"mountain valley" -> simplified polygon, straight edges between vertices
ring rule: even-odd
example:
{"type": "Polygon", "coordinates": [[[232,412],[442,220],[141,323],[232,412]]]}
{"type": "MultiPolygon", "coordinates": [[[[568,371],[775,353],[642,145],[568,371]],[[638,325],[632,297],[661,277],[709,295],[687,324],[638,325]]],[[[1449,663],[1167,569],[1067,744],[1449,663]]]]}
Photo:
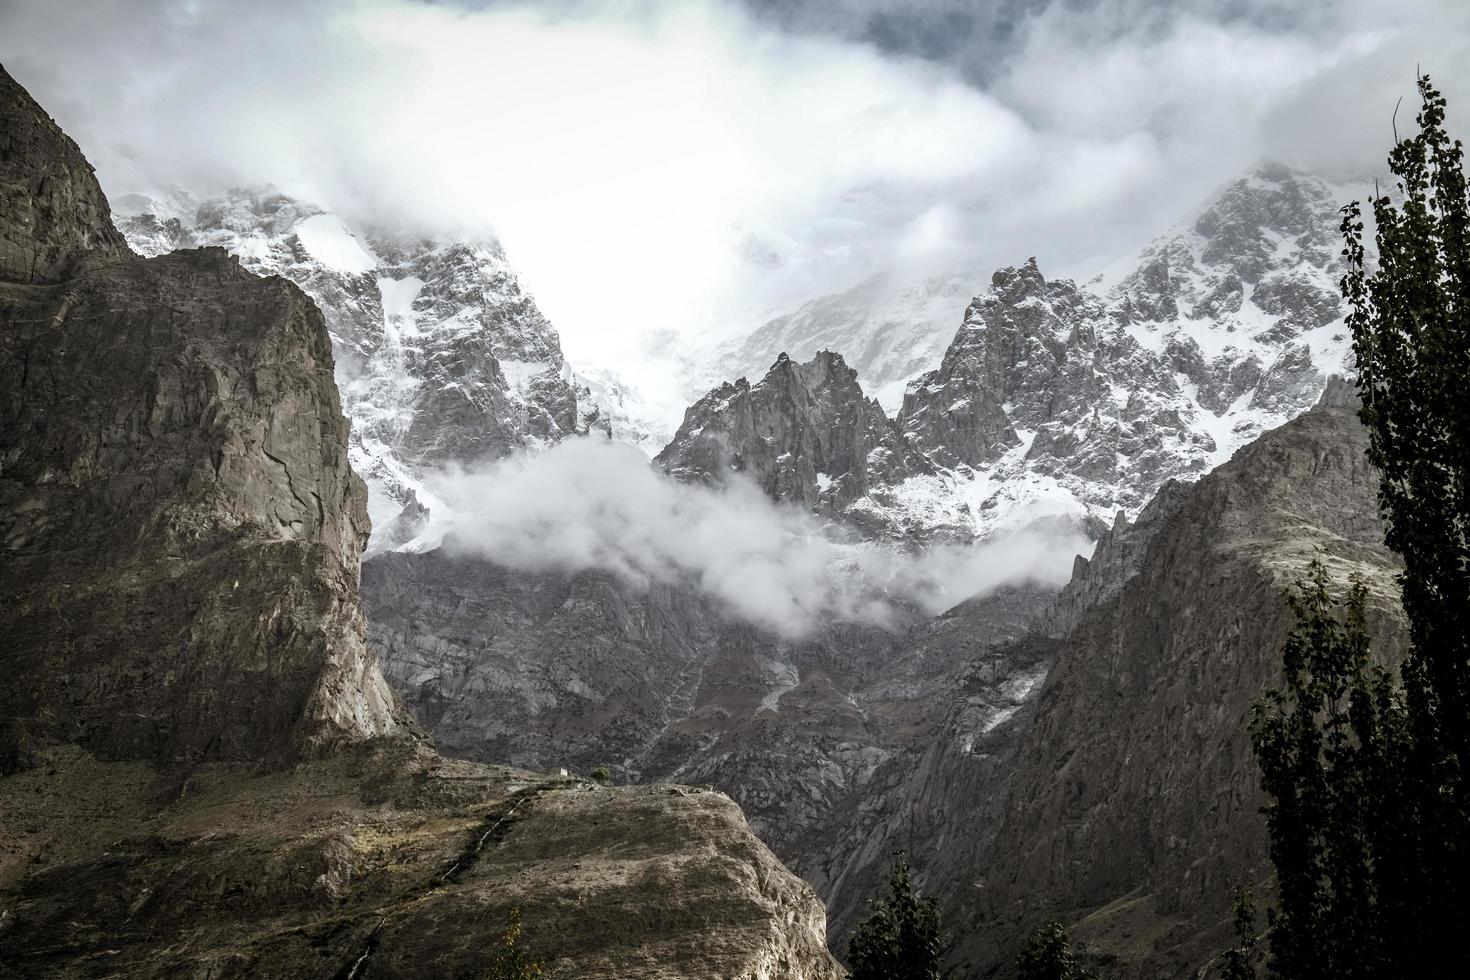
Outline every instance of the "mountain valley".
{"type": "MultiPolygon", "coordinates": [[[[1090,279],[1047,278],[1037,257],[983,276],[944,270],[863,280],[712,345],[660,352],[652,392],[569,353],[499,240],[364,224],[267,186],[104,196],[81,150],[0,70],[0,531],[8,687],[0,699],[0,976],[474,976],[515,908],[553,976],[826,980],[846,975],[836,959],[899,850],[941,905],[962,976],[1006,976],[1028,934],[1060,918],[1108,977],[1218,976],[1234,888],[1270,879],[1247,722],[1252,700],[1275,680],[1291,614],[1282,593],[1314,559],[1369,586],[1375,639],[1390,652],[1405,642],[1393,554],[1384,547],[1340,295],[1339,207],[1363,187],[1265,163],[1231,181],[1186,220],[1090,279]],[[821,561],[821,597],[769,593],[799,609],[790,626],[750,617],[711,564],[649,573],[594,534],[527,566],[462,504],[519,465],[608,443],[631,445],[681,508],[730,506],[773,564],[821,561]]],[[[607,524],[625,523],[612,473],[575,488],[607,524]]]]}

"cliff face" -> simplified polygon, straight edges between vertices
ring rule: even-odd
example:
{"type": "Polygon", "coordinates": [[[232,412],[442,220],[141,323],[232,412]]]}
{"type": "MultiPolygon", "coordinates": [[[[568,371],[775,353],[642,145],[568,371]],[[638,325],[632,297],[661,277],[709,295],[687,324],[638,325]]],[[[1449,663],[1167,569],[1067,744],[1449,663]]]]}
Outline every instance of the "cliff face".
{"type": "Polygon", "coordinates": [[[44,766],[0,780],[0,975],[7,978],[175,977],[411,980],[484,976],[514,908],[525,925],[522,947],[546,963],[548,975],[593,980],[837,980],[842,974],[825,949],[823,906],[750,832],[737,806],[717,792],[668,786],[610,788],[576,778],[536,777],[515,770],[442,760],[400,744],[334,755],[274,776],[250,775],[224,765],[165,775],[133,763],[102,763],[71,748],[50,752],[44,766]]]}
{"type": "Polygon", "coordinates": [[[123,239],[111,222],[109,205],[97,185],[92,169],[73,142],[41,111],[19,85],[0,84],[0,280],[24,283],[54,282],[66,274],[68,263],[80,253],[91,251],[113,255],[127,252],[123,239]]]}
{"type": "Polygon", "coordinates": [[[753,627],[692,586],[639,585],[602,572],[528,574],[440,552],[381,554],[363,565],[370,643],[395,686],[444,750],[469,759],[500,760],[535,769],[565,766],[584,772],[605,764],[619,778],[715,784],[737,800],[760,835],[789,864],[803,856],[792,843],[805,827],[820,823],[838,800],[858,786],[877,762],[902,749],[903,732],[871,715],[864,688],[889,660],[903,633],[857,623],[835,624],[793,641],[753,627]]]}
{"type": "Polygon", "coordinates": [[[689,409],[673,441],[654,460],[676,478],[720,485],[732,471],[753,479],[772,499],[839,513],[878,484],[887,484],[928,467],[908,448],[877,402],[865,397],[854,372],[838,354],[822,350],[808,363],[798,364],[782,353],[762,380],[753,386],[743,379],[717,387],[689,409]]]}
{"type": "Polygon", "coordinates": [[[363,486],[350,469],[326,326],[313,304],[289,282],[252,277],[219,249],[142,260],[120,245],[105,200],[76,148],[7,76],[0,87],[29,151],[5,156],[4,185],[23,188],[37,171],[49,204],[4,213],[4,236],[13,243],[35,235],[34,255],[69,273],[63,282],[0,282],[0,526],[5,554],[0,576],[9,681],[0,697],[10,760],[51,739],[74,741],[107,758],[286,760],[319,743],[394,733],[409,723],[364,646],[356,567],[368,530],[363,486]]]}
{"type": "MultiPolygon", "coordinates": [[[[1246,730],[1251,701],[1279,677],[1280,645],[1292,621],[1280,590],[1301,577],[1312,558],[1321,557],[1337,580],[1359,575],[1371,589],[1383,651],[1398,643],[1394,557],[1383,546],[1375,499],[1377,477],[1363,457],[1367,437],[1350,409],[1324,406],[1259,438],[1193,486],[1170,485],[1135,527],[1119,522],[1077,574],[1040,633],[992,653],[998,673],[1018,679],[1041,664],[1046,680],[1012,718],[979,734],[966,719],[962,689],[940,736],[900,788],[866,804],[885,813],[865,832],[867,858],[847,838],[829,843],[828,876],[861,883],[876,880],[883,851],[896,846],[912,850],[925,888],[948,899],[950,920],[962,938],[958,956],[985,975],[1004,974],[1027,932],[1059,916],[1116,977],[1192,976],[1229,942],[1229,904],[1234,886],[1267,878],[1260,794],[1246,730]]],[[[843,934],[860,914],[857,889],[833,909],[836,931],[843,934]]]]}
{"type": "Polygon", "coordinates": [[[479,975],[515,907],[523,912],[527,945],[563,976],[833,980],[841,974],[825,948],[822,904],[751,833],[738,808],[720,793],[668,786],[622,788],[441,759],[419,738],[364,643],[357,565],[368,534],[364,487],[351,469],[326,323],[314,304],[291,282],[253,276],[218,247],[142,259],[122,248],[86,161],[20,87],[0,69],[8,148],[0,163],[0,188],[27,199],[0,213],[6,260],[0,287],[0,669],[0,977],[402,977],[479,975]]]}
{"type": "Polygon", "coordinates": [[[354,421],[349,453],[353,466],[369,484],[375,548],[395,546],[414,536],[395,517],[440,505],[425,492],[423,473],[444,464],[471,464],[606,426],[563,357],[559,335],[526,290],[496,239],[460,240],[354,225],[319,206],[267,188],[237,188],[199,201],[182,189],[163,196],[128,195],[119,200],[119,226],[137,252],[153,257],[183,248],[220,247],[238,257],[245,270],[262,276],[277,275],[298,285],[322,310],[331,337],[344,412],[354,421]]]}

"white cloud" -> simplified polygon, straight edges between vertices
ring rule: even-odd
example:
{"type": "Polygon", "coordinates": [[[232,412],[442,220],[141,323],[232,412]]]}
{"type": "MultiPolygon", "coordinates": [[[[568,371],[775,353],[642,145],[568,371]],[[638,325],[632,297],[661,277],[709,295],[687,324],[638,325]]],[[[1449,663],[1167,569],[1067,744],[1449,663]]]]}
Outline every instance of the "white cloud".
{"type": "Polygon", "coordinates": [[[566,441],[548,451],[430,478],[430,488],[453,514],[444,547],[527,572],[603,570],[638,583],[688,584],[723,602],[734,615],[789,636],[800,636],[817,625],[837,620],[858,620],[882,625],[892,621],[896,603],[916,605],[933,614],[1004,584],[1031,580],[1059,586],[1069,577],[1073,556],[1088,545],[1080,534],[1027,532],[973,547],[938,547],[921,552],[906,552],[892,545],[837,539],[811,516],[767,500],[755,486],[737,481],[724,490],[675,483],[651,470],[644,455],[628,446],[587,439],[566,441]]]}
{"type": "MultiPolygon", "coordinates": [[[[1133,0],[1043,4],[1000,43],[957,37],[955,61],[897,56],[852,26],[899,12],[911,27],[936,12],[956,31],[998,29],[950,0],[907,6],[870,0],[827,0],[791,23],[752,15],[731,0],[499,3],[473,10],[402,0],[225,3],[221,0],[100,0],[85,4],[11,0],[0,8],[0,56],[80,141],[114,194],[148,184],[271,181],[351,214],[401,225],[496,229],[576,359],[603,363],[637,355],[636,337],[657,329],[701,333],[726,320],[845,285],[882,266],[965,263],[982,286],[992,267],[1036,254],[1048,270],[1085,274],[1163,227],[1261,156],[1362,171],[1382,160],[1394,94],[1412,94],[1412,64],[1421,62],[1448,83],[1470,52],[1470,13],[1460,0],[1323,0],[1156,4],[1133,0]],[[777,268],[748,262],[738,244],[754,233],[783,261],[777,268]]],[[[932,48],[948,39],[919,29],[932,48]]]]}

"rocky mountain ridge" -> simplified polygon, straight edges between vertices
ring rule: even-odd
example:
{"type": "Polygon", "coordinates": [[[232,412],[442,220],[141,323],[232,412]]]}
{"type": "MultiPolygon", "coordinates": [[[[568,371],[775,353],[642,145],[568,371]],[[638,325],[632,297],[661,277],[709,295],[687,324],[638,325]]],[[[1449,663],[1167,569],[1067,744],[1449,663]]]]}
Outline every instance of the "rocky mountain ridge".
{"type": "Polygon", "coordinates": [[[1320,556],[1338,581],[1357,574],[1372,586],[1382,650],[1397,643],[1394,557],[1383,547],[1375,484],[1347,384],[1335,379],[1316,408],[1242,447],[1228,463],[1196,482],[1169,481],[1133,521],[1120,513],[1059,595],[1007,589],[895,630],[825,630],[799,643],[783,643],[728,618],[695,589],[646,590],[608,575],[524,576],[436,554],[383,554],[366,565],[374,644],[417,713],[460,753],[612,765],[620,777],[699,779],[730,790],[767,841],[830,903],[833,948],[841,948],[897,847],[909,852],[926,892],[941,896],[964,963],[986,975],[1003,975],[1028,931],[1055,915],[1062,917],[1111,976],[1195,976],[1229,940],[1229,903],[1235,884],[1267,876],[1246,724],[1250,701],[1277,677],[1279,645],[1291,618],[1280,591],[1320,556]]]}
{"type": "MultiPolygon", "coordinates": [[[[1249,798],[1248,760],[1237,737],[1239,700],[1268,680],[1255,660],[1271,651],[1285,620],[1272,590],[1304,539],[1332,541],[1363,485],[1326,444],[1353,433],[1316,420],[1281,436],[1274,428],[1308,409],[1349,355],[1336,289],[1339,186],[1271,165],[1235,181],[1186,223],[1090,282],[1046,278],[1035,259],[995,273],[945,347],[924,331],[931,301],[951,301],[950,282],[918,297],[910,318],[871,315],[882,290],[862,287],[766,324],[737,355],[790,338],[765,377],[722,384],[697,401],[655,463],[675,478],[718,486],[738,471],[776,501],[819,513],[879,540],[971,542],[1030,527],[1080,529],[1100,542],[1059,598],[1024,588],[964,603],[933,622],[916,617],[892,630],[835,628],[789,643],[733,620],[694,588],[645,588],[597,574],[527,576],[443,554],[381,554],[366,566],[372,645],[418,718],[456,754],[538,767],[610,765],[620,777],[703,780],[731,791],[764,837],[834,904],[834,936],[845,936],[893,845],[908,847],[967,934],[963,956],[987,971],[1001,970],[1038,914],[1065,914],[1087,940],[1131,975],[1194,971],[1220,937],[1221,862],[1260,867],[1240,800],[1249,798]],[[1284,460],[1277,488],[1292,502],[1310,481],[1299,461],[1311,457],[1342,512],[1284,522],[1259,500],[1217,489],[1248,484],[1284,460]],[[1143,577],[1168,596],[1169,575],[1246,582],[1209,592],[1202,611],[1175,596],[1166,621],[1129,584],[1143,577]],[[892,418],[866,389],[869,369],[887,401],[929,351],[933,368],[912,381],[892,418]],[[1228,679],[1182,654],[1183,644],[1209,645],[1235,666],[1228,679]],[[1251,526],[1284,550],[1219,558],[1251,526]],[[1130,749],[1169,760],[1157,787],[1129,768],[1130,749]],[[1202,717],[1191,699],[1212,697],[1201,678],[1237,685],[1202,717]],[[1190,484],[1233,456],[1241,463],[1212,482],[1190,484]],[[1171,746],[1148,735],[1183,714],[1171,746]],[[1237,605],[1257,619],[1249,628],[1219,618],[1237,605]],[[1179,513],[1205,528],[1184,549],[1179,513]],[[1050,712],[1059,701],[1102,735],[1050,712]],[[858,373],[831,346],[855,344],[858,373]],[[1159,570],[1161,542],[1173,542],[1168,575],[1159,570]],[[1203,769],[1213,802],[1188,782],[1203,769]],[[1109,690],[1110,716],[1087,699],[1109,690]],[[984,835],[972,831],[977,808],[989,820],[984,835]],[[1067,752],[1088,756],[1089,767],[1071,768],[1067,752]],[[1101,786],[1122,786],[1116,806],[1101,786]]],[[[545,320],[533,308],[506,302],[506,318],[435,330],[443,346],[422,342],[420,318],[451,325],[464,305],[448,282],[442,308],[418,309],[433,274],[426,256],[366,238],[378,307],[339,273],[320,274],[329,253],[345,264],[341,234],[318,241],[294,203],[281,216],[251,210],[232,232],[241,253],[261,227],[276,262],[363,323],[360,356],[371,362],[352,414],[392,452],[373,457],[396,514],[388,545],[412,538],[435,503],[415,480],[418,465],[505,455],[591,426],[584,411],[568,426],[564,395],[589,400],[544,344],[532,378],[559,378],[538,394],[493,338],[545,320]],[[460,375],[434,372],[447,363],[478,378],[467,414],[457,412],[460,375]],[[410,293],[411,330],[393,320],[399,290],[410,293]],[[380,367],[395,342],[410,348],[401,363],[380,367]],[[427,386],[451,402],[415,401],[427,386]]],[[[1362,544],[1373,529],[1354,524],[1346,539],[1362,544]]],[[[609,381],[598,395],[624,397],[609,381]]]]}
{"type": "Polygon", "coordinates": [[[214,245],[229,250],[252,273],[283,276],[298,285],[323,308],[331,332],[345,411],[353,421],[351,462],[368,482],[374,525],[400,534],[375,540],[374,549],[402,544],[410,522],[394,522],[403,511],[439,506],[422,480],[426,471],[448,464],[470,464],[609,426],[564,359],[558,334],[514,273],[498,241],[421,236],[372,228],[354,229],[332,212],[267,188],[238,189],[200,201],[181,189],[164,196],[126,195],[120,202],[120,226],[135,250],[149,256],[184,248],[214,245]]]}
{"type": "MultiPolygon", "coordinates": [[[[823,349],[854,359],[858,385],[834,411],[865,415],[874,437],[883,429],[868,396],[882,392],[903,439],[869,475],[867,458],[832,473],[794,453],[779,498],[843,515],[873,534],[968,541],[1040,522],[1102,532],[1119,508],[1134,515],[1166,479],[1198,477],[1262,431],[1309,408],[1328,375],[1344,369],[1348,348],[1335,283],[1337,206],[1357,188],[1268,164],[1229,184],[1196,215],[1087,283],[1046,279],[1035,261],[996,272],[951,336],[941,310],[959,311],[965,277],[952,275],[906,289],[876,279],[772,321],[707,361],[768,365],[781,350],[807,365],[823,349]]],[[[463,242],[351,227],[317,207],[267,190],[238,190],[202,203],[182,194],[126,197],[120,225],[145,255],[188,244],[218,244],[240,255],[247,268],[291,277],[322,305],[332,326],[346,408],[355,423],[353,461],[372,487],[370,506],[381,529],[413,527],[394,520],[404,508],[443,509],[421,478],[425,467],[494,458],[591,430],[645,446],[650,415],[639,394],[603,370],[571,371],[556,336],[493,241],[463,242]]],[[[691,406],[700,433],[728,428],[739,443],[739,419],[714,420],[728,398],[718,387],[691,406]]],[[[691,434],[681,430],[659,454],[665,469],[710,477],[708,459],[678,460],[691,434]]],[[[754,461],[766,451],[747,439],[723,452],[754,461]]],[[[675,359],[693,377],[713,370],[675,359]]],[[[773,464],[764,464],[759,480],[770,483],[773,464]]],[[[402,543],[383,537],[373,550],[402,543]]]]}
{"type": "MultiPolygon", "coordinates": [[[[1204,475],[1235,454],[1264,467],[1293,437],[1261,435],[1313,406],[1347,356],[1346,333],[1321,299],[1338,270],[1327,248],[1336,220],[1334,189],[1314,178],[1270,168],[1239,181],[1183,230],[1146,249],[1127,272],[1087,284],[1045,278],[1035,260],[999,272],[972,304],[939,366],[914,384],[895,418],[883,412],[839,353],[820,349],[805,364],[781,354],[763,379],[723,384],[695,403],[655,465],[680,480],[718,486],[740,472],[776,501],[819,513],[881,541],[972,541],[1025,527],[1082,529],[1099,542],[1060,596],[1019,588],[963,603],[934,621],[917,616],[894,629],[828,630],[793,645],[733,622],[693,589],[654,592],[600,576],[519,578],[434,555],[382,555],[367,566],[374,642],[416,712],[459,751],[605,764],[631,776],[706,780],[731,791],[763,835],[832,905],[839,947],[894,845],[924,854],[930,892],[950,895],[952,919],[982,929],[967,876],[997,857],[969,850],[952,871],[936,871],[956,842],[973,835],[964,815],[993,804],[1018,779],[1018,726],[1034,715],[1060,659],[1099,608],[1114,606],[1204,475]]],[[[1144,975],[1162,961],[1196,964],[1219,891],[1211,886],[1180,914],[1177,950],[1155,936],[1146,949],[1108,953],[1144,975]]],[[[993,969],[1014,955],[1027,915],[1009,913],[964,955],[993,969]]],[[[1096,911],[1064,893],[1060,872],[1041,902],[1077,920],[1096,911]]],[[[1264,589],[1250,596],[1261,622],[1278,629],[1285,609],[1264,589]]],[[[1216,528],[1212,509],[1194,516],[1217,534],[1237,533],[1259,510],[1216,528]]],[[[1257,861],[1236,827],[1223,852],[1257,861]]],[[[1293,548],[1290,526],[1260,517],[1259,524],[1293,548]]],[[[1357,473],[1343,508],[1359,508],[1364,478],[1357,473]]],[[[1105,924],[1086,927],[1099,942],[1123,943],[1105,924]]],[[[1140,884],[1119,871],[1114,899],[1140,884]]],[[[1306,493],[1307,476],[1291,472],[1291,493],[1306,493]]],[[[1235,785],[1246,776],[1219,767],[1211,772],[1235,785]]],[[[1251,635],[1265,658],[1275,636],[1251,635]]],[[[1156,865],[1134,852],[1139,873],[1156,865]]],[[[1013,846],[1029,847],[1018,824],[1013,846]]],[[[1245,764],[1238,742],[1230,763],[1245,764]]]]}
{"type": "Polygon", "coordinates": [[[674,478],[719,484],[732,472],[753,480],[772,500],[840,514],[873,487],[890,484],[913,473],[930,470],[924,458],[910,448],[876,401],[865,398],[856,373],[838,354],[822,350],[807,364],[797,364],[782,353],[765,377],[753,386],[743,378],[715,389],[690,408],[674,439],[653,461],[674,478]]]}
{"type": "MultiPolygon", "coordinates": [[[[1342,270],[1336,247],[1339,206],[1350,189],[1278,166],[1265,166],[1230,184],[1194,218],[1089,283],[1046,279],[1035,259],[994,273],[989,289],[973,299],[938,366],[911,382],[894,419],[908,450],[889,452],[906,463],[868,473],[824,472],[824,482],[864,488],[825,505],[860,525],[887,535],[974,539],[1038,523],[1080,527],[1096,537],[1120,509],[1134,516],[1166,480],[1198,478],[1262,432],[1302,413],[1316,401],[1330,375],[1346,370],[1350,347],[1335,282],[1342,270]]],[[[740,430],[742,423],[718,417],[740,406],[715,391],[695,404],[660,461],[667,471],[710,480],[714,471],[697,444],[699,433],[740,430]]],[[[758,459],[780,446],[800,487],[782,486],[781,498],[818,504],[824,489],[796,448],[755,432],[722,450],[730,460],[758,459]]],[[[861,387],[852,391],[846,411],[861,412],[867,398],[861,387]]],[[[819,425],[814,415],[788,425],[819,425]]]]}
{"type": "Polygon", "coordinates": [[[326,320],[309,298],[286,278],[254,275],[218,246],[137,257],[111,228],[107,203],[80,152],[10,76],[0,68],[0,189],[24,206],[0,213],[0,393],[0,659],[9,682],[0,690],[0,977],[400,977],[484,975],[514,909],[524,917],[523,945],[559,976],[835,980],[842,973],[825,948],[821,903],[759,843],[730,799],[707,789],[661,785],[630,788],[443,759],[422,740],[364,644],[357,571],[369,528],[364,485],[351,469],[326,320]]]}
{"type": "Polygon", "coordinates": [[[961,938],[956,959],[984,976],[1005,975],[1024,936],[1050,917],[1060,917],[1112,977],[1198,976],[1230,942],[1230,902],[1235,886],[1263,883],[1269,875],[1247,724],[1252,699],[1279,677],[1279,649],[1292,617],[1281,593],[1318,557],[1340,585],[1355,575],[1370,587],[1378,649],[1388,655],[1403,638],[1395,583],[1397,563],[1384,545],[1376,505],[1377,476],[1365,460],[1366,436],[1351,410],[1328,403],[1260,437],[1198,483],[1169,486],[1134,525],[1120,519],[1030,636],[992,650],[991,675],[978,672],[959,687],[940,732],[915,768],[878,772],[840,818],[801,842],[800,850],[829,855],[801,868],[831,901],[834,935],[843,936],[862,914],[861,897],[880,877],[889,848],[909,850],[921,881],[931,893],[945,896],[947,914],[961,938]],[[978,735],[966,712],[971,699],[1009,684],[1032,688],[1020,709],[978,735]]]}

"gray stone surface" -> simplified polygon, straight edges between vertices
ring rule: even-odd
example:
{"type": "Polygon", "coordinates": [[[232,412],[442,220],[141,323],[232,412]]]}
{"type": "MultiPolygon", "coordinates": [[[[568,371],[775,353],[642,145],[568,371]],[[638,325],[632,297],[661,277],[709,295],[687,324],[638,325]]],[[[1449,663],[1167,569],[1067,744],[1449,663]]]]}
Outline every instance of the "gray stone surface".
{"type": "Polygon", "coordinates": [[[1281,592],[1319,556],[1339,583],[1357,575],[1371,588],[1379,650],[1388,656],[1402,643],[1392,555],[1384,548],[1375,502],[1377,478],[1364,459],[1366,435],[1348,410],[1320,408],[1258,439],[1192,487],[1170,486],[1134,528],[1120,522],[1062,595],[1047,631],[993,652],[999,677],[1022,678],[1035,664],[1049,670],[1025,705],[1004,723],[970,740],[963,691],[921,765],[897,778],[880,772],[870,784],[887,790],[848,806],[883,814],[857,830],[827,829],[828,859],[804,870],[810,880],[846,882],[832,910],[834,935],[843,936],[861,914],[860,897],[878,880],[888,848],[910,849],[923,886],[943,897],[949,920],[961,936],[958,958],[982,975],[1004,975],[1027,933],[1053,916],[1062,918],[1112,977],[1193,976],[1230,942],[1229,905],[1236,884],[1258,885],[1267,878],[1260,796],[1246,732],[1250,703],[1279,673],[1280,645],[1291,619],[1281,592]]]}
{"type": "MultiPolygon", "coordinates": [[[[33,233],[42,243],[73,242],[64,281],[0,284],[0,542],[0,623],[8,678],[0,699],[11,761],[51,739],[74,741],[107,758],[172,760],[287,760],[320,743],[394,733],[410,723],[366,650],[357,598],[359,556],[368,532],[364,488],[347,463],[347,427],[331,377],[332,356],[324,321],[309,299],[287,281],[254,277],[218,248],[145,260],[120,247],[110,225],[87,232],[74,223],[107,218],[101,189],[78,178],[72,193],[91,197],[61,220],[70,229],[60,237],[21,210],[0,218],[10,241],[33,233]]],[[[91,177],[76,146],[58,135],[30,141],[31,152],[60,156],[35,168],[91,177]]],[[[6,105],[29,107],[36,128],[52,125],[8,75],[2,77],[6,105]]],[[[11,187],[30,165],[9,156],[3,177],[11,187]]]]}
{"type": "Polygon", "coordinates": [[[909,448],[877,402],[865,397],[855,371],[838,354],[825,350],[803,365],[781,353],[763,379],[753,385],[743,379],[720,386],[690,407],[672,442],[655,459],[655,464],[677,479],[719,485],[733,472],[753,480],[772,500],[839,513],[875,485],[888,484],[928,468],[923,458],[909,448]]]}
{"type": "Polygon", "coordinates": [[[344,409],[353,423],[350,459],[370,485],[370,507],[377,524],[384,527],[413,499],[423,500],[423,473],[441,466],[474,464],[606,426],[563,358],[559,336],[520,281],[496,240],[465,241],[371,228],[354,229],[316,205],[264,188],[239,188],[199,202],[182,190],[161,198],[129,194],[121,203],[119,224],[139,253],[154,255],[206,244],[230,250],[248,271],[290,279],[321,307],[331,333],[344,409]]]}
{"type": "Polygon", "coordinates": [[[23,283],[51,283],[66,276],[70,262],[81,253],[124,254],[127,246],[111,221],[109,204],[98,188],[92,169],[73,142],[17,85],[0,84],[0,279],[23,283]]]}

